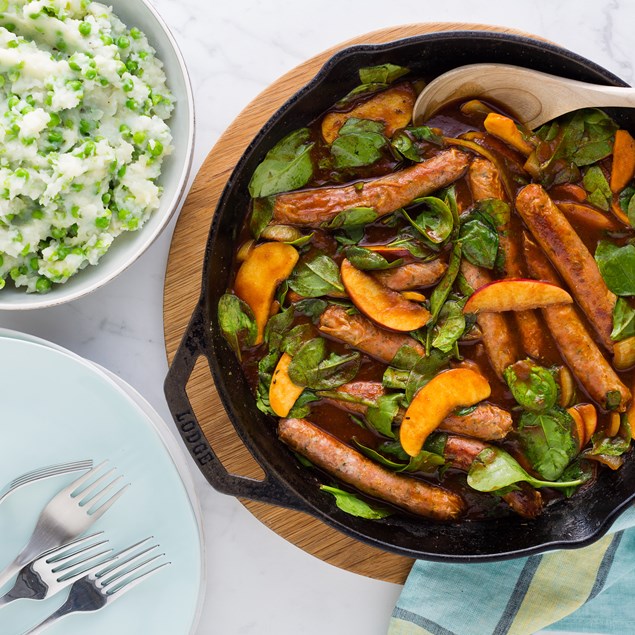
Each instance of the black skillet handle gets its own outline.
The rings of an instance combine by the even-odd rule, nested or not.
[[[216,490],[229,495],[277,505],[304,512],[311,512],[310,508],[302,501],[293,495],[277,476],[270,473],[263,467],[266,475],[264,481],[232,474],[227,471],[208,442],[200,426],[187,395],[186,387],[198,358],[205,353],[201,344],[204,340],[204,329],[207,329],[200,304],[195,311],[167,373],[164,389],[169,407],[178,430],[192,457],[207,480]]]

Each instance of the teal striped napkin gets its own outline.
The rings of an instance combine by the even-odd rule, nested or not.
[[[631,508],[616,521],[609,534],[592,545],[581,549],[555,551],[535,556],[493,563],[451,564],[417,561],[411,571],[392,615],[387,635],[531,635],[541,630],[616,635],[629,635],[635,633],[635,508]]]

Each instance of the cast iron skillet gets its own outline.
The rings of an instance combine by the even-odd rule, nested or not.
[[[339,511],[332,498],[319,490],[316,476],[299,465],[293,454],[276,438],[274,420],[258,411],[238,361],[220,333],[215,317],[218,300],[227,288],[236,238],[250,204],[247,187],[251,174],[268,150],[287,133],[308,123],[358,84],[358,68],[388,62],[410,67],[414,75],[431,78],[453,67],[470,63],[495,62],[519,65],[566,77],[602,84],[625,86],[620,79],[590,61],[559,47],[518,36],[496,33],[467,31],[434,33],[380,45],[360,45],[343,50],[329,60],[315,78],[277,111],[247,148],[226,185],[213,219],[206,248],[200,299],[167,376],[164,389],[178,429],[202,473],[217,490],[235,496],[271,503],[312,514],[345,534],[382,549],[410,557],[446,561],[475,561],[498,560],[537,553],[548,549],[581,547],[599,539],[635,497],[635,461],[632,456],[616,474],[604,469],[596,485],[580,495],[547,508],[540,518],[530,521],[515,517],[486,521],[444,524],[398,515],[381,521],[362,520]],[[219,395],[240,438],[266,472],[264,482],[228,474],[205,439],[184,390],[198,356],[207,357]],[[635,111],[611,111],[621,126],[635,131]]]

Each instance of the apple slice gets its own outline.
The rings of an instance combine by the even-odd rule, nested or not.
[[[289,376],[288,369],[293,358],[287,353],[283,353],[273,373],[269,391],[269,399],[272,410],[280,417],[286,417],[293,406],[305,388],[294,383]]]
[[[635,365],[635,335],[614,343],[613,347],[614,353],[614,367],[618,370],[625,370]]]
[[[427,437],[440,425],[442,421],[458,407],[466,407],[474,405],[490,396],[491,390],[489,383],[481,374],[466,368],[455,368],[440,373],[418,391],[405,413],[400,429],[400,441],[403,448],[410,456],[417,456],[421,449]]]
[[[405,332],[415,330],[425,325],[431,318],[430,312],[421,304],[405,299],[401,293],[392,290],[380,284],[375,277],[354,267],[348,260],[344,259],[341,265],[341,277],[345,288],[356,308],[380,325],[393,330]]]
[[[234,288],[236,295],[247,303],[253,311],[257,327],[257,336],[254,344],[262,343],[266,324],[269,318],[275,292],[278,285],[290,275],[299,258],[299,254],[293,246],[282,243],[275,243],[269,242],[254,247],[248,254],[246,259],[239,268],[236,278]]]
[[[569,304],[573,302],[572,298],[567,291],[556,285],[548,282],[528,279],[517,279],[509,278],[488,283],[476,290],[470,297],[464,307],[463,312],[470,313],[512,311],[522,311],[556,305]]]

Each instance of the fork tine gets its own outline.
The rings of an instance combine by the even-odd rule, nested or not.
[[[29,482],[35,478],[39,479],[48,476],[52,476],[78,470],[91,468],[92,464],[92,460],[85,460],[80,461],[51,465],[32,470],[17,477],[10,482],[9,486],[14,487],[19,486],[25,483]]]
[[[100,579],[101,586],[107,586],[117,579],[125,575],[130,571],[129,567],[145,557],[151,552],[158,548],[159,544],[152,546],[137,554],[128,558],[122,562],[118,560],[112,564],[117,566],[109,567],[106,570],[100,571],[97,577]],[[136,566],[135,569],[140,567],[149,562],[159,557],[164,554],[160,554],[150,558]],[[119,565],[115,563],[119,561]]]
[[[161,564],[134,577],[127,577],[119,582],[110,590],[106,590],[106,594],[110,596],[121,595],[129,591],[152,575],[153,575],[161,569],[172,564],[168,561]],[[137,567],[128,573],[132,573],[141,567],[149,563],[145,563]],[[151,559],[155,560],[156,558]]]
[[[72,548],[77,547],[84,544],[92,539],[104,534],[104,531],[99,531],[84,537],[82,537],[50,550],[41,555],[47,556],[46,562],[50,564],[50,563],[54,562],[65,554],[65,552]]]
[[[48,564],[56,564],[63,563],[88,550],[106,543],[109,539],[105,539],[89,544],[85,544],[102,535],[104,532],[102,531],[64,545],[54,551],[48,553],[45,562]],[[80,549],[77,547],[83,547]]]
[[[92,551],[109,542],[108,540],[104,540],[84,548],[80,551],[69,555],[63,560],[52,563],[55,567],[51,569],[53,573],[62,572],[72,568],[95,557],[95,555],[89,553]],[[109,549],[104,552],[99,553],[109,553],[114,550]]]
[[[111,468],[97,479],[82,490],[80,491],[74,492],[72,496],[80,500],[80,505],[85,505],[88,500],[93,498],[92,494],[106,481],[116,472],[116,468]],[[121,476],[115,478],[121,478]]]
[[[100,463],[74,481],[59,494],[65,494],[70,495],[92,478],[95,474],[105,466],[109,462],[105,460]]]
[[[130,560],[130,556],[142,546],[151,541],[154,537],[150,536],[120,551],[114,555],[104,568],[97,573],[96,577],[100,578],[109,574],[127,564]],[[155,545],[145,549],[141,552],[141,555],[157,547],[159,545]]]
[[[69,564],[60,571],[59,569],[54,569],[52,573],[63,573],[56,579],[60,582],[72,581],[81,577],[101,566],[107,561],[104,557],[112,553],[113,549],[106,549],[80,561]]]
[[[90,512],[91,516],[96,520],[100,518],[125,492],[130,485],[130,483],[127,483],[107,500],[98,507],[91,509]]]

